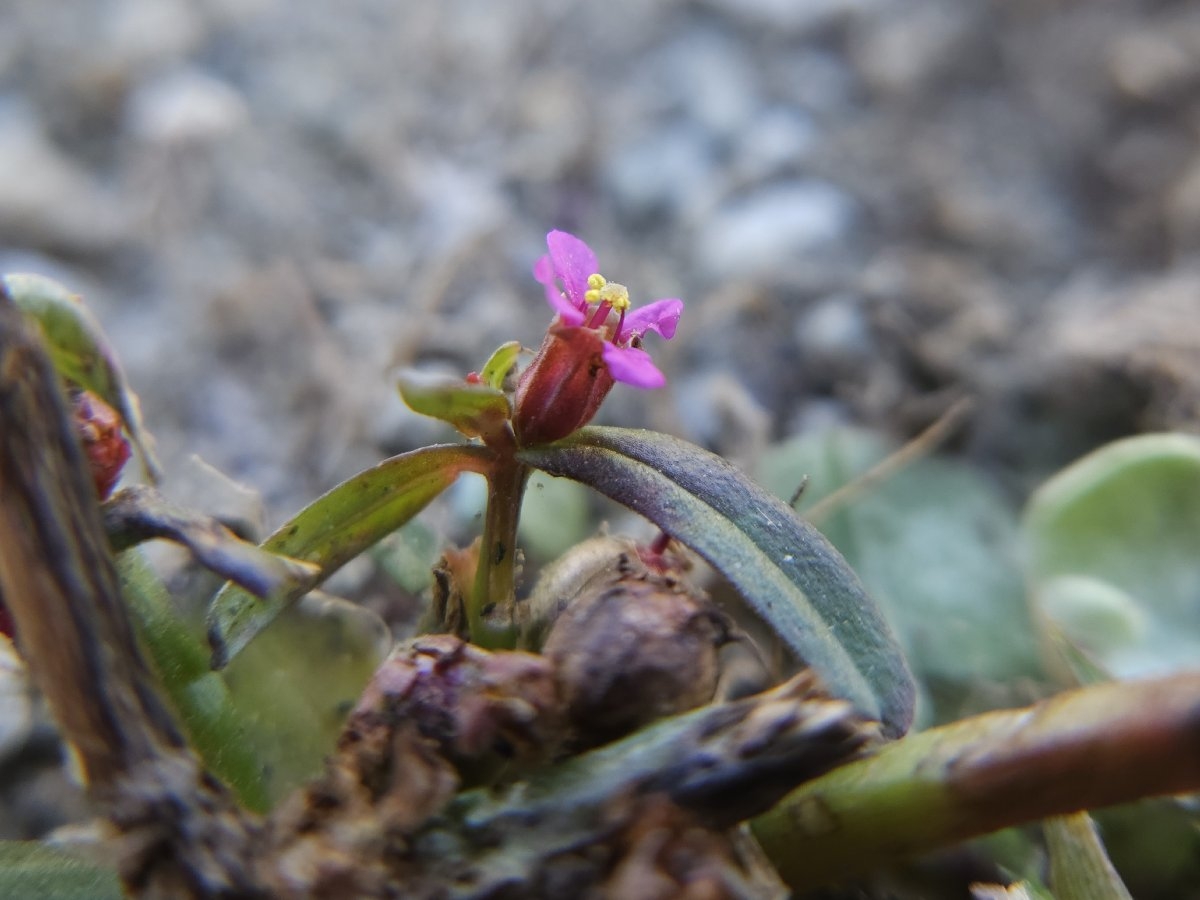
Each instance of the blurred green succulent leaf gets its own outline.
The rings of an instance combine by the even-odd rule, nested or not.
[[[865,485],[819,519],[818,527],[840,551],[888,615],[919,678],[968,687],[1040,674],[1038,651],[1020,570],[1017,518],[1008,502],[986,476],[968,464],[929,456],[915,461],[877,483]],[[854,482],[894,450],[891,444],[872,431],[835,429],[786,441],[772,448],[759,463],[763,482],[780,496],[789,496],[803,477],[808,476],[800,514],[832,492]]]
[[[223,678],[234,706],[253,724],[247,735],[247,747],[257,761],[268,808],[320,773],[325,758],[333,752],[346,718],[369,680],[390,649],[390,632],[383,620],[371,610],[338,598],[313,592],[290,606],[222,672],[213,674]]]
[[[1117,678],[1140,677],[1200,666],[1200,490],[1200,438],[1182,434],[1152,434],[1120,440],[1089,454],[1048,481],[1031,498],[1023,519],[1025,549],[1033,600],[1040,614],[1095,665]]]

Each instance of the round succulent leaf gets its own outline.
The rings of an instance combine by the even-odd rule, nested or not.
[[[1056,475],[1032,496],[1023,519],[1023,539],[1033,599],[1041,612],[1106,671],[1119,678],[1147,676],[1200,667],[1200,487],[1200,438],[1182,434],[1151,434],[1124,439],[1100,448]]]

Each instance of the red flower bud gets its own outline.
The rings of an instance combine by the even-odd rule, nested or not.
[[[72,399],[76,431],[80,438],[99,497],[104,500],[111,492],[131,454],[130,447],[121,430],[121,420],[115,411],[95,394],[85,390],[73,392]]]
[[[513,423],[520,444],[529,445],[557,440],[570,434],[590,421],[615,382],[603,358],[604,338],[600,330],[555,324],[549,330],[535,358],[521,375],[515,394]]]

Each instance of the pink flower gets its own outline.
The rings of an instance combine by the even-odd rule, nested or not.
[[[601,353],[604,364],[613,379],[641,388],[657,388],[665,385],[665,377],[640,345],[644,334],[652,330],[668,340],[673,336],[684,305],[680,299],[659,299],[637,310],[632,310],[628,290],[623,285],[607,281],[599,272],[595,253],[583,241],[564,231],[551,231],[547,236],[548,253],[538,260],[533,269],[534,278],[544,285],[547,300],[556,311],[563,326],[600,330],[603,338]]]

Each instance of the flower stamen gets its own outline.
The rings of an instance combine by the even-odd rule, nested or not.
[[[588,290],[584,294],[585,303],[593,305],[601,302],[601,291],[606,287],[607,283],[606,279],[598,273],[593,273],[587,277]]]
[[[595,273],[587,278],[588,289],[584,292],[584,299],[587,304],[597,306],[596,312],[591,315],[588,327],[595,328],[601,327],[607,320],[610,312],[617,311],[623,323],[624,314],[631,306],[628,289],[622,284],[607,281],[602,275]]]

